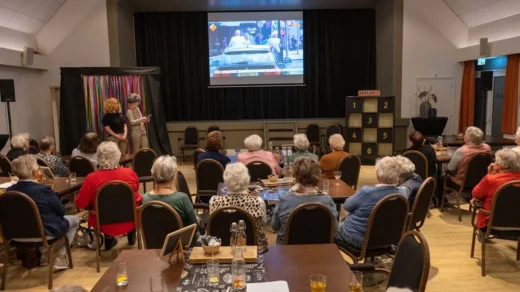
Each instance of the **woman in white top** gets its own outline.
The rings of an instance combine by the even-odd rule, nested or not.
[[[78,147],[72,151],[72,157],[81,156],[88,159],[97,167],[97,148],[99,144],[99,139],[96,133],[91,132],[85,134],[82,138]]]

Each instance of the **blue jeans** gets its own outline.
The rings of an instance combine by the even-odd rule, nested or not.
[[[343,228],[344,220],[339,222],[337,229],[335,233],[334,238],[335,242],[342,242],[348,245],[353,246],[361,250],[363,243],[364,242],[360,242],[351,238],[347,235],[343,233]]]

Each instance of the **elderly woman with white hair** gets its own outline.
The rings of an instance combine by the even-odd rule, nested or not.
[[[343,222],[339,225],[335,235],[336,242],[343,242],[354,247],[361,248],[364,241],[365,234],[371,212],[377,203],[383,198],[392,194],[399,194],[406,197],[405,190],[397,187],[398,182],[401,174],[401,168],[398,160],[394,157],[385,157],[376,161],[375,170],[378,182],[374,187],[370,186],[365,186],[358,190],[353,196],[346,199],[343,207],[349,214],[345,217]]]
[[[306,135],[304,134],[296,134],[293,138],[293,142],[297,151],[297,152],[291,154],[288,158],[288,162],[293,162],[299,157],[309,157],[317,160],[318,161],[319,159],[317,155],[308,151],[309,146],[310,144],[308,139]]]
[[[86,177],[82,186],[76,198],[76,205],[80,208],[95,211],[96,195],[98,191],[105,183],[115,181],[122,181],[128,184],[132,189],[135,196],[136,204],[139,205],[142,199],[141,195],[138,193],[139,185],[139,181],[135,172],[130,168],[121,167],[119,164],[121,153],[116,143],[112,142],[103,142],[98,146],[97,151],[98,170],[90,174]],[[105,250],[109,250],[118,243],[114,236],[128,234],[128,241],[129,245],[134,245],[136,237],[134,221],[120,223],[102,225],[100,229],[105,236]],[[88,220],[89,226],[96,226],[96,215],[90,214]]]
[[[210,201],[210,213],[212,213],[219,209],[229,207],[239,207],[250,213],[255,220],[257,231],[258,247],[263,250],[267,248],[268,244],[263,226],[266,221],[266,207],[265,203],[261,197],[253,193],[249,193],[248,189],[250,178],[248,171],[244,164],[239,162],[227,164],[223,177],[229,192],[228,196],[213,196]]]
[[[7,158],[12,161],[13,160],[19,157],[28,153],[29,147],[29,136],[25,133],[20,133],[22,134],[17,134],[12,137],[11,140],[11,148],[7,154],[6,155]]]
[[[139,105],[141,101],[141,97],[137,94],[133,93],[128,96],[127,100],[128,108],[126,115],[128,121],[130,125],[130,135],[132,146],[133,152],[134,154],[143,148],[148,148],[148,141],[146,129],[146,124],[150,122],[150,118],[143,116],[139,108]]]
[[[406,196],[409,202],[411,207],[413,203],[418,191],[421,186],[423,181],[421,177],[415,171],[415,166],[412,161],[405,157],[400,155],[396,157],[396,158],[401,168],[401,174],[399,180],[399,187],[405,190]]]
[[[495,154],[495,163],[491,164],[488,169],[488,173],[472,191],[472,195],[473,199],[482,202],[483,209],[487,211],[491,211],[494,195],[499,188],[506,183],[516,180],[520,180],[520,154],[513,150],[508,148],[497,151]],[[482,229],[486,228],[488,222],[489,216],[479,211],[477,221],[477,227]]]
[[[276,160],[271,152],[262,150],[261,148],[263,140],[260,136],[255,134],[248,137],[244,140],[245,147],[248,149],[248,152],[241,153],[238,155],[237,162],[241,162],[245,165],[255,161],[261,161],[266,163],[272,168],[272,173],[277,175],[281,174],[281,170],[278,161]]]
[[[350,154],[344,151],[345,141],[342,135],[338,134],[334,134],[329,137],[329,142],[332,152],[328,154],[322,156],[320,162],[320,166],[322,173],[322,178],[333,179],[334,177],[334,171],[336,171],[338,166],[341,159],[349,155]]]
[[[335,219],[338,214],[336,209],[336,205],[330,196],[321,192],[317,187],[320,180],[321,173],[318,161],[309,157],[299,157],[294,163],[293,168],[294,176],[296,183],[288,192],[280,197],[273,214],[271,226],[277,233],[277,245],[283,245],[285,242],[285,235],[287,222],[291,212],[301,205],[307,203],[320,203],[324,205],[331,211]]]

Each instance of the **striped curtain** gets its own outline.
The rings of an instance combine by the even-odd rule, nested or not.
[[[127,105],[126,98],[132,93],[136,93],[140,95],[142,99],[140,106],[141,111],[144,117],[146,114],[146,99],[143,81],[139,75],[115,76],[92,76],[82,75],[83,82],[85,109],[86,107],[86,124],[87,132],[94,132],[98,133],[99,137],[103,137],[103,128],[102,121],[104,113],[103,108],[104,101],[111,97],[117,98],[122,106],[121,112],[126,117]]]

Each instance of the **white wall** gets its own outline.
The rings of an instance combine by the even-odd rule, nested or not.
[[[0,26],[0,48],[2,48],[19,51],[23,51],[25,46],[37,49],[37,42],[35,37],[31,35]]]

